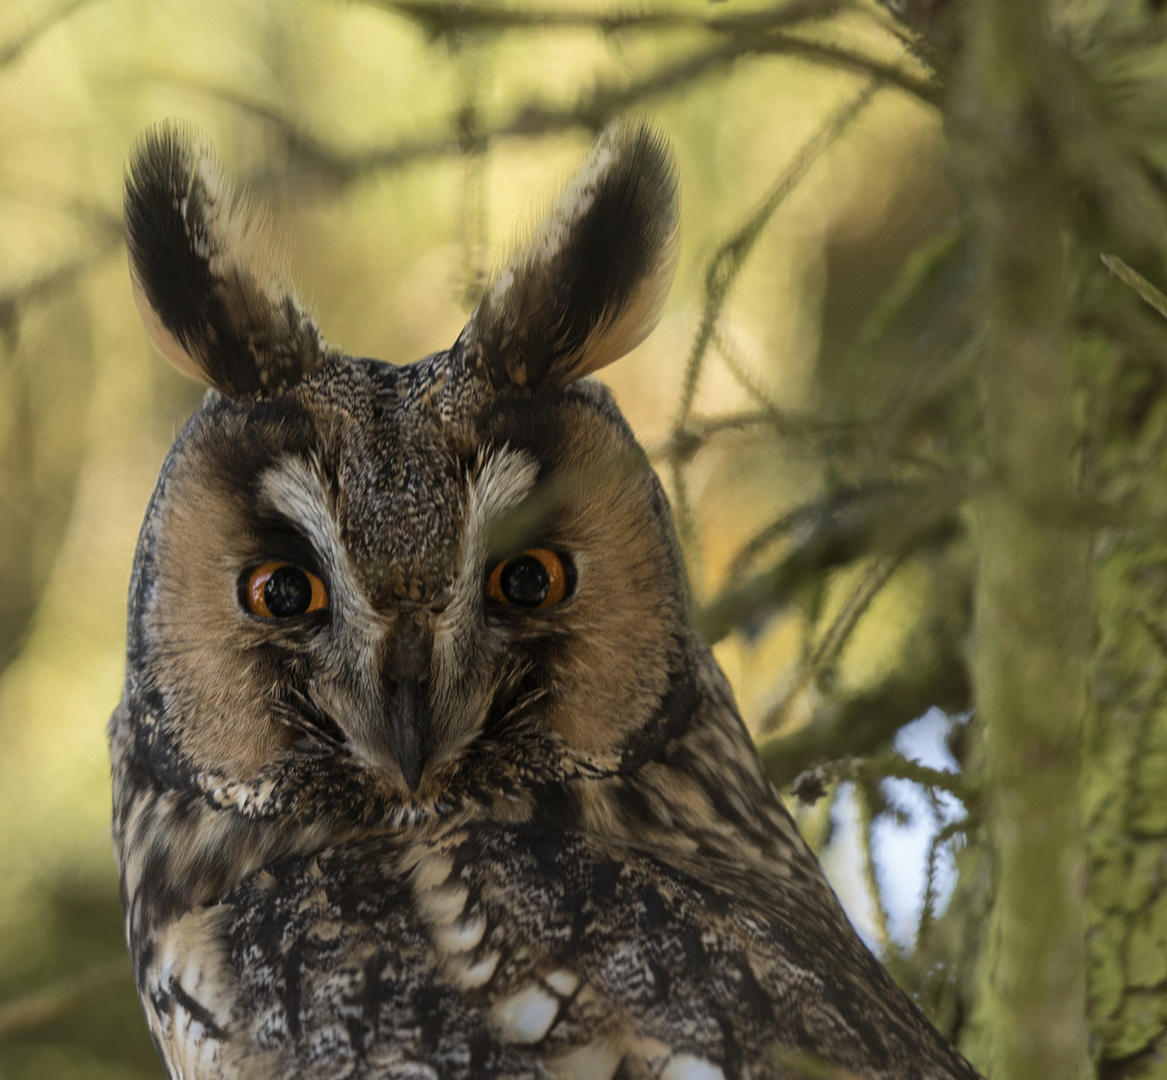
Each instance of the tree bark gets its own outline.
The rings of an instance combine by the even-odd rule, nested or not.
[[[951,115],[960,136],[983,253],[982,280],[990,338],[983,370],[987,471],[974,507],[979,556],[975,609],[974,667],[977,711],[986,737],[988,820],[995,865],[996,890],[976,1026],[983,1033],[982,1060],[995,1080],[1077,1080],[1086,1068],[1084,867],[1080,805],[1082,722],[1091,631],[1090,536],[1075,520],[1075,425],[1064,244],[1064,196],[1058,174],[1058,142],[1046,101],[1057,56],[1048,38],[1044,3],[1010,0],[977,0],[969,5],[963,72]]]

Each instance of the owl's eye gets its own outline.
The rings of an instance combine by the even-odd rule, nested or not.
[[[250,572],[245,589],[247,607],[253,614],[267,618],[289,618],[325,609],[328,605],[328,594],[321,579],[310,572],[288,563],[270,562],[259,566]]]
[[[533,548],[522,552],[496,565],[488,576],[487,595],[490,600],[503,604],[531,609],[546,608],[559,604],[566,598],[570,588],[569,571],[563,559],[558,553],[546,548]]]

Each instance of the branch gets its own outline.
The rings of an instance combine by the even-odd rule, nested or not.
[[[935,83],[853,50],[809,41],[792,35],[773,33],[741,36],[693,52],[622,88],[601,82],[573,106],[566,107],[538,102],[524,103],[498,124],[481,128],[475,133],[482,146],[503,138],[536,138],[579,128],[598,133],[609,120],[632,107],[719,72],[746,56],[788,55],[869,75],[876,86],[893,85],[934,105],[938,99]],[[237,91],[193,78],[177,78],[171,73],[138,74],[137,81],[149,78],[187,86],[228,102],[280,129],[291,152],[310,168],[342,185],[368,175],[465,153],[465,137],[457,132],[404,138],[394,144],[355,153],[341,152],[304,130],[273,105]]]
[[[1160,315],[1167,319],[1167,296],[1144,277],[1128,265],[1115,254],[1101,254],[1101,261],[1117,278],[1129,287],[1148,305]]]
[[[881,798],[878,788],[861,780],[853,785],[853,796],[859,820],[859,837],[861,876],[871,904],[872,920],[875,942],[884,958],[894,958],[899,953],[889,931],[886,909],[876,872],[873,852],[873,827],[879,814],[873,812],[873,803],[877,803]]]
[[[830,569],[875,554],[903,556],[921,548],[945,543],[957,533],[956,508],[969,492],[961,478],[947,477],[943,483],[923,485],[891,485],[850,491],[836,496],[807,517],[816,522],[809,535],[776,565],[742,583],[730,585],[695,616],[698,630],[711,644],[787,603],[803,584]]]
[[[902,553],[889,557],[877,558],[867,570],[859,584],[847,598],[838,614],[816,645],[805,651],[795,678],[777,705],[770,709],[758,724],[758,733],[768,733],[784,725],[790,706],[801,692],[835,664],[858,624],[878,593],[902,563]]]
[[[688,461],[714,437],[721,434],[762,429],[779,438],[796,441],[817,440],[859,439],[860,431],[859,425],[845,421],[836,421],[822,418],[813,414],[797,412],[776,408],[729,413],[708,418],[691,417],[688,426],[647,450],[651,460],[662,459]]]
[[[795,778],[791,786],[792,793],[805,804],[812,805],[820,799],[832,785],[846,781],[876,784],[887,779],[908,780],[925,788],[945,791],[958,799],[967,807],[976,801],[976,793],[963,780],[960,774],[929,768],[894,752],[874,757],[851,757],[830,761],[806,770]]]
[[[823,125],[799,150],[777,179],[758,207],[738,230],[722,245],[709,262],[706,274],[703,312],[685,367],[680,404],[672,429],[672,441],[679,441],[688,425],[704,360],[715,334],[721,311],[731,288],[760,234],[778,207],[793,191],[824,152],[832,146],[880,88],[879,80],[872,78],[855,97],[829,118]],[[700,593],[701,569],[700,547],[689,500],[682,458],[670,461],[669,479],[678,497],[674,507],[674,518],[678,536],[689,557],[690,577],[695,593]]]
[[[605,13],[554,8],[516,10],[493,6],[451,2],[447,0],[362,0],[365,4],[400,14],[420,25],[427,35],[434,39],[513,30],[595,29],[604,33],[627,31],[670,29],[701,29],[724,33],[763,32],[804,21],[829,17],[845,5],[839,0],[795,0],[770,10],[712,17],[677,11]]]
[[[705,296],[702,317],[685,368],[681,402],[674,425],[674,433],[684,428],[692,409],[702,365],[708,348],[714,337],[721,311],[730,290],[763,229],[777,209],[790,195],[825,151],[831,147],[872,98],[880,85],[873,79],[863,90],[829,118],[799,150],[777,179],[759,205],[733,235],[721,245],[708,264],[705,280]]]
[[[951,714],[969,710],[972,693],[964,660],[952,642],[940,640],[938,655],[906,665],[904,669],[890,676],[876,688],[819,708],[802,728],[764,740],[757,749],[767,774],[779,790],[792,783],[799,775],[817,763],[855,756],[866,756],[886,745],[903,725],[919,717],[935,706]]]

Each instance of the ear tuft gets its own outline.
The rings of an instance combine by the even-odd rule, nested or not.
[[[194,130],[166,123],[147,132],[134,148],[126,178],[125,223],[135,297],[151,339],[161,352],[185,373],[235,398],[291,386],[320,366],[326,347],[317,327],[281,279],[281,260],[273,254],[264,221],[252,215],[221,173],[209,146]]]
[[[492,283],[469,322],[461,340],[496,385],[566,384],[610,364],[642,341],[657,323],[675,268],[679,214],[677,173],[668,139],[645,120],[613,123],[598,136],[585,163],[532,240]]]

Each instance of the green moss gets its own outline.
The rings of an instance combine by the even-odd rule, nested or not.
[[[1167,952],[1162,941],[1157,938],[1146,912],[1133,923],[1127,936],[1125,951],[1125,968],[1127,985],[1133,988],[1152,988],[1167,980]]]
[[[1163,797],[1167,789],[1167,730],[1161,730],[1165,725],[1157,724],[1152,727],[1150,745],[1141,759],[1132,795],[1130,826],[1134,833],[1141,836],[1167,836],[1167,800]]]
[[[1117,1024],[1117,1034],[1107,1045],[1107,1056],[1114,1058],[1129,1057],[1147,1049],[1159,1040],[1163,1032],[1162,995],[1154,993],[1128,992],[1124,999],[1122,1009]]]
[[[1123,962],[1124,933],[1122,924],[1117,920],[1103,920],[1091,928],[1087,940],[1087,961],[1089,969],[1088,992],[1090,1011],[1097,1018],[1096,1027],[1100,1029],[1106,1027],[1111,1035],[1118,1033],[1110,1030],[1121,1007],[1126,987],[1126,980]]]
[[[1120,841],[1110,845],[1105,845],[1092,851],[1091,865],[1091,895],[1093,902],[1101,912],[1109,912],[1125,908],[1129,885],[1129,850],[1127,845]]]

